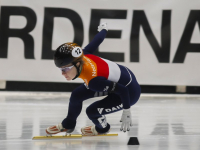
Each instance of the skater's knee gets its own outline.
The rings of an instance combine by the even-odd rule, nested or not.
[[[139,98],[140,97],[137,97],[135,98],[130,101],[130,105],[132,106],[136,104],[138,102]]]
[[[87,106],[86,113],[87,115],[90,119],[95,116],[97,111],[92,107],[90,105],[88,108]]]
[[[86,108],[86,113],[88,117],[92,114],[92,110],[90,106]]]

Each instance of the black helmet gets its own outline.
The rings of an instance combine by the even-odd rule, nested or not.
[[[56,66],[60,68],[61,67],[69,64],[72,63],[79,58],[83,56],[83,52],[81,48],[78,44],[74,43],[65,43],[61,45],[56,49],[56,51],[54,55],[54,61]]]
[[[83,51],[79,45],[75,43],[65,43],[61,45],[56,49],[56,51],[54,55],[54,61],[56,66],[60,68],[61,67],[67,65],[71,63],[75,66],[77,70],[77,74],[72,80],[76,79],[80,74],[80,65],[78,66],[75,64],[79,61],[78,60],[80,61],[79,57],[80,58],[82,58],[84,54],[83,55]]]

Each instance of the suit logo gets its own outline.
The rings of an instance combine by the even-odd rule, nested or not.
[[[103,91],[107,91],[109,88],[109,86],[106,86]]]
[[[104,108],[97,108],[99,113],[102,114],[102,112]]]

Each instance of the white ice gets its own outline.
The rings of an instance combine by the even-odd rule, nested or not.
[[[92,149],[97,150],[200,150],[200,95],[161,95],[143,94],[138,102],[131,109],[134,124],[129,132],[124,133],[119,130],[121,125],[119,121],[121,116],[122,111],[105,116],[111,125],[111,133],[118,133],[119,137],[84,137],[80,139],[50,140],[42,140],[32,141],[33,136],[45,135],[45,129],[49,126],[60,123],[67,115],[70,93],[37,93],[15,92],[0,92],[0,150],[50,150],[60,149],[63,150],[88,150]],[[80,128],[86,125],[92,125],[92,122],[87,117],[85,110],[92,102],[102,99],[102,97],[96,98],[84,101],[81,115],[78,117],[76,129],[73,134],[80,133]],[[128,141],[130,137],[137,137],[141,145],[127,145]]]

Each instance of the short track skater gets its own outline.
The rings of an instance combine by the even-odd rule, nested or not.
[[[65,132],[70,133],[74,131],[76,124],[77,118],[81,112],[83,103],[83,101],[94,97],[107,96],[101,100],[95,102],[86,108],[86,113],[88,117],[95,125],[82,127],[81,130],[82,134],[88,136],[93,136],[101,134],[105,134],[109,132],[111,128],[110,124],[106,120],[106,115],[122,110],[121,122],[122,122],[120,130],[125,132],[130,130],[130,126],[132,126],[131,108],[138,100],[140,96],[141,91],[140,86],[131,70],[124,66],[118,64],[109,60],[99,57],[93,54],[95,51],[103,41],[108,31],[107,23],[103,23],[98,26],[99,33],[95,35],[94,39],[83,49],[79,45],[75,43],[65,43],[59,46],[56,50],[54,56],[54,61],[56,66],[61,70],[62,74],[68,81],[73,80],[77,78],[81,78],[85,83],[79,86],[79,87],[72,91],[69,103],[68,112],[67,116],[61,123],[54,126],[51,126],[46,129],[46,133],[50,135],[56,134],[61,132]]]

